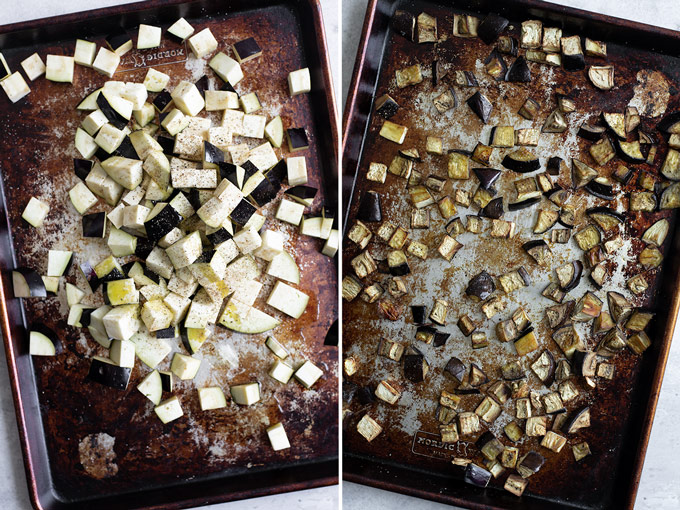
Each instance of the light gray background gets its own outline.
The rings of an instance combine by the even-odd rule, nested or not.
[[[636,510],[680,510],[680,454],[680,435],[676,432],[680,414],[680,372],[676,367],[680,366],[680,327],[676,327],[676,332],[659,401],[637,499]],[[676,2],[668,0],[555,0],[554,3],[590,10],[676,30],[680,30],[680,13]],[[358,510],[368,508],[372,510],[392,510],[398,508],[408,508],[412,510],[434,510],[452,507],[351,483],[343,482],[343,510]],[[367,0],[343,0],[342,9],[343,71],[342,78],[344,103],[350,83],[357,49],[360,40]]]
[[[27,510],[31,509],[24,471],[7,369],[4,347],[0,346],[0,501],[3,507],[12,510]],[[301,510],[333,510],[339,507],[339,487],[333,486],[211,506],[202,508],[214,510],[263,510],[273,508],[281,508]],[[6,0],[0,0],[0,24],[6,24],[84,10],[110,6],[129,2],[122,0],[89,0],[85,3],[71,0],[33,0],[21,2]],[[338,104],[340,96],[339,27],[339,4],[337,0],[321,0]]]

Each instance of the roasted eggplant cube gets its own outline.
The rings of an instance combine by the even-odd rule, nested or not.
[[[422,354],[409,354],[404,356],[403,355],[404,369],[404,377],[408,380],[414,383],[418,383],[424,381],[429,369],[429,365]]]
[[[509,20],[494,13],[490,13],[480,22],[477,28],[477,34],[484,43],[488,45],[494,43],[501,33],[509,24]]]
[[[454,90],[448,89],[441,94],[433,99],[433,103],[438,112],[442,114],[453,108],[455,108],[458,104],[457,98]]]
[[[466,315],[462,315],[459,319],[457,324],[462,333],[466,336],[470,336],[478,327],[476,323]]]
[[[416,26],[417,29],[416,36],[418,43],[424,43],[437,42],[437,19],[429,14],[423,12],[418,15]]]
[[[386,94],[376,100],[375,106],[376,112],[385,119],[389,119],[396,114],[399,108],[398,104],[392,97]]]
[[[581,45],[581,41],[580,36],[575,35],[570,37],[562,37],[561,42],[562,60],[564,69],[568,71],[575,71],[585,69],[585,60]]]
[[[469,157],[464,154],[456,152],[452,152],[448,154],[448,176],[452,179],[468,179],[470,175],[469,170]]]
[[[400,35],[411,41],[415,40],[416,17],[411,13],[403,10],[397,10],[392,16],[390,23],[391,28]]]
[[[467,100],[467,103],[471,110],[481,119],[483,123],[487,123],[490,117],[493,107],[491,103],[482,93],[478,91]]]
[[[417,84],[422,82],[423,78],[420,64],[414,64],[414,65],[407,67],[403,69],[399,69],[395,71],[396,81],[397,87],[402,88],[408,86]]]

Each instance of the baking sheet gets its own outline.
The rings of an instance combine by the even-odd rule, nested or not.
[[[71,507],[89,499],[106,508],[137,508],[163,502],[163,509],[302,488],[332,482],[337,469],[337,347],[323,344],[327,332],[337,315],[337,282],[335,261],[320,254],[321,241],[298,235],[297,229],[268,218],[266,225],[284,233],[285,247],[296,259],[301,271],[300,289],[311,296],[306,312],[295,322],[264,304],[273,280],[269,276],[255,306],[283,320],[273,334],[290,350],[296,367],[309,358],[325,372],[323,377],[311,391],[293,382],[284,386],[267,376],[273,358],[263,342],[267,334],[246,336],[218,327],[196,356],[203,361],[194,381],[174,381],[186,416],[165,426],[154,416],[153,405],[134,388],[149,370],[137,362],[127,391],[121,392],[85,382],[90,356],[107,354],[84,331],[66,326],[67,307],[63,297],[23,301],[23,311],[15,299],[9,299],[6,339],[12,373],[17,376],[17,406],[25,421],[20,426],[34,499],[45,508]],[[220,50],[227,51],[229,44],[254,35],[263,49],[263,57],[243,65],[246,78],[235,87],[239,93],[257,91],[268,119],[280,113],[286,126],[306,127],[311,146],[306,152],[310,184],[321,189],[309,213],[319,213],[325,202],[334,208],[336,165],[329,119],[334,119],[332,95],[317,2],[262,2],[257,10],[245,2],[150,2],[61,18],[61,33],[44,21],[33,33],[23,29],[4,36],[3,52],[13,70],[32,52],[70,54],[76,37],[88,36],[102,45],[105,31],[120,23],[134,33],[139,21],[167,26],[182,15],[198,30],[209,27],[220,43]],[[109,78],[77,65],[73,87],[38,79],[26,99],[14,106],[5,100],[0,104],[0,125],[6,134],[1,143],[5,214],[14,249],[3,257],[5,298],[11,298],[10,268],[22,265],[45,271],[48,249],[71,249],[78,262],[86,259],[94,264],[109,254],[104,240],[81,240],[80,217],[68,202],[67,191],[79,181],[72,171],[72,157],[78,157],[72,138],[84,114],[74,108],[87,92],[101,86]],[[208,59],[196,60],[186,46],[165,40],[160,48],[127,53],[113,79],[141,82],[151,65],[171,76],[170,89],[181,80],[195,81],[207,74],[214,89],[222,83],[207,66]],[[198,405],[196,388],[217,385],[224,387],[258,379],[262,386],[262,403],[246,408],[231,403],[223,410],[203,413]],[[25,325],[40,321],[53,328],[62,339],[66,350],[55,358],[28,358],[26,336],[17,320],[22,312]],[[38,232],[19,218],[30,195],[45,201],[52,207],[44,226]],[[287,72],[309,65],[315,86],[313,93],[289,98]],[[269,423],[283,422],[292,445],[291,450],[272,452],[265,430]],[[229,344],[240,355],[238,368],[225,361],[224,346]],[[65,280],[88,288],[75,266]],[[83,302],[97,304],[102,295],[87,296]],[[275,203],[264,208],[263,215],[272,217]],[[172,342],[174,351],[183,351],[178,338]],[[157,368],[169,368],[171,354]],[[289,156],[286,148],[276,151],[279,156]],[[108,209],[100,203],[91,212]]]
[[[383,403],[362,407],[354,399],[345,422],[345,478],[474,508],[482,502],[494,508],[516,508],[520,503],[498,490],[503,482],[492,482],[494,488],[484,492],[461,484],[448,460],[476,451],[470,440],[447,446],[438,441],[438,423],[435,416],[440,390],[453,390],[452,382],[441,373],[450,356],[479,363],[493,381],[500,377],[500,365],[516,357],[513,347],[495,340],[494,323],[509,317],[517,307],[524,306],[537,329],[541,349],[522,360],[528,370],[530,387],[544,394],[547,390],[528,368],[545,347],[560,359],[565,358],[551,339],[542,311],[553,303],[539,294],[549,281],[549,272],[539,269],[521,249],[522,243],[539,236],[530,234],[539,207],[546,206],[547,201],[533,208],[504,214],[504,219],[516,221],[519,234],[510,240],[489,240],[488,232],[477,236],[466,233],[457,239],[465,246],[449,264],[436,253],[445,223],[433,205],[429,231],[410,230],[411,238],[428,244],[431,256],[424,262],[409,256],[412,274],[407,277],[410,295],[401,301],[404,319],[394,322],[381,318],[376,307],[358,300],[343,305],[345,356],[354,355],[362,368],[348,380],[360,386],[376,384],[387,377],[403,382],[402,368],[393,361],[375,356],[381,336],[422,349],[431,368],[425,382],[415,385],[404,380],[402,396],[394,409]],[[567,116],[570,129],[562,135],[543,134],[537,151],[544,168],[548,157],[560,156],[568,160],[575,150],[584,162],[595,165],[586,151],[589,144],[574,134],[583,120],[596,118],[600,111],[622,111],[626,104],[643,107],[652,83],[659,98],[659,88],[674,91],[678,81],[676,58],[609,42],[607,62],[616,66],[616,89],[608,94],[594,90],[583,73],[567,73],[561,69],[530,63],[532,84],[492,84],[482,65],[492,48],[479,41],[452,37],[452,14],[461,10],[431,2],[372,2],[369,10],[345,122],[344,179],[358,171],[354,186],[344,189],[352,198],[347,217],[347,230],[354,224],[359,199],[367,189],[380,191],[384,218],[409,229],[411,207],[404,180],[389,175],[384,186],[364,179],[370,161],[389,164],[398,149],[417,148],[424,162],[414,165],[425,177],[432,174],[446,177],[446,156],[425,154],[425,136],[442,136],[445,149],[472,150],[478,141],[487,144],[491,126],[541,127],[546,116],[556,107],[554,92],[574,92],[578,111]],[[596,390],[567,404],[569,410],[592,404],[593,425],[575,438],[588,441],[595,454],[576,465],[570,451],[573,438],[559,456],[539,447],[536,440],[520,442],[521,454],[533,448],[547,456],[546,465],[533,477],[521,503],[537,508],[621,508],[620,500],[632,505],[642,460],[632,461],[636,453],[643,455],[649,429],[642,430],[656,401],[654,386],[658,383],[675,319],[673,309],[658,316],[650,334],[655,344],[641,360],[628,351],[616,357],[616,380],[599,382]],[[530,272],[534,285],[505,298],[506,310],[480,328],[490,339],[490,346],[475,352],[455,324],[462,313],[481,321],[480,306],[459,298],[470,278],[483,269],[497,276],[522,265]],[[430,68],[434,55],[455,69],[473,71],[494,108],[489,124],[485,127],[464,103],[477,89],[455,88],[460,106],[440,116],[431,101],[449,85],[433,88]],[[519,22],[533,17],[543,18],[546,26],[560,26],[568,36],[574,33],[597,38],[617,32],[619,42],[624,26],[598,32],[589,32],[603,17],[537,2],[511,2],[499,12],[512,20],[511,34],[517,36]],[[638,271],[635,261],[642,245],[636,238],[652,223],[670,212],[632,216],[626,225],[624,246],[612,258],[613,277],[598,295],[621,288],[621,283]],[[416,341],[408,304],[422,304],[429,310],[436,298],[448,300],[451,306],[445,331],[452,334],[445,347],[435,348]],[[435,50],[432,44],[414,44],[385,29],[391,12],[400,7],[417,14],[423,11],[437,17],[440,40]],[[391,120],[410,128],[402,147],[377,136],[383,119],[372,114],[365,125],[361,117],[371,107],[367,92],[376,97],[388,92],[402,107]],[[424,83],[397,90],[393,72],[416,62],[423,66]],[[370,444],[355,432],[356,422],[367,412],[385,427],[383,433]],[[552,245],[554,266],[583,256],[573,240],[567,245]],[[661,287],[654,296],[654,284],[646,295],[632,300],[637,306],[654,307],[669,301],[668,287]],[[541,112],[533,123],[515,114],[528,96],[542,104]],[[448,181],[440,197],[456,189],[475,189],[477,180],[472,176],[469,181]],[[513,402],[489,429],[502,438],[502,426],[512,419]],[[356,245],[345,239],[344,274],[351,273],[350,260],[360,252]],[[497,12],[500,7],[484,2],[469,2],[473,13]],[[376,261],[388,253],[378,240],[368,247]],[[483,396],[464,396],[462,409],[473,411]],[[507,189],[520,175],[505,171],[498,188]],[[495,150],[489,166],[499,169],[502,156],[515,149]],[[580,197],[568,205],[602,205],[602,200]],[[569,295],[576,299],[592,287],[586,279]],[[675,268],[665,264],[666,281],[675,281]],[[666,107],[671,112],[679,106],[671,91]],[[671,254],[674,241],[670,235],[663,252]],[[658,168],[666,150],[661,146],[655,163]],[[459,217],[477,212],[459,207]],[[605,166],[607,173],[616,166],[616,159]],[[623,192],[615,203],[623,211]],[[578,328],[582,338],[588,334],[584,327]],[[369,281],[387,280],[382,274]],[[630,35],[638,26],[629,23]],[[613,491],[624,484],[626,491]],[[662,72],[663,80],[651,72]]]

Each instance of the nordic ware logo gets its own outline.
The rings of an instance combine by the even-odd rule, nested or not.
[[[419,430],[414,434],[412,448],[412,453],[432,458],[437,458],[448,461],[454,457],[467,457],[469,448],[473,446],[471,442],[459,441],[455,443],[447,443],[441,441],[441,436],[423,431]]]
[[[187,60],[187,49],[185,43],[179,44],[165,39],[161,47],[147,50],[133,50],[122,57],[120,64],[116,72],[123,72],[138,69],[158,66],[183,62]]]

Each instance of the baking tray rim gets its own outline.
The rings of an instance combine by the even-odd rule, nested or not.
[[[12,335],[6,299],[4,278],[0,278],[0,323],[19,437],[30,501],[35,509],[44,509],[35,473],[37,468],[31,454],[32,447],[28,437],[28,428],[22,393],[19,383],[18,367],[12,346]],[[122,16],[145,10],[195,2],[201,0],[141,0],[136,2],[75,12],[0,25],[0,34],[5,34],[38,29],[54,24],[81,22],[113,15]],[[330,118],[332,147],[331,161],[338,162],[339,130],[338,116],[323,16],[320,0],[296,0],[308,4],[312,11],[318,51],[323,75],[327,112]],[[197,504],[204,505],[270,495],[334,485],[338,484],[339,475],[328,476],[322,472],[320,477],[297,482],[269,486],[258,491],[238,491],[201,499],[200,503],[186,498],[176,503],[172,508],[189,508]],[[4,226],[7,230],[9,244],[13,247],[13,242],[9,220],[6,216]],[[329,461],[339,465],[339,456],[333,456],[329,459],[322,459],[318,462],[325,466]]]
[[[630,491],[625,498],[627,510],[633,510],[639,486],[656,410],[680,308],[680,271],[675,279],[674,286],[677,290],[672,296],[660,348],[659,358],[654,369],[649,396],[643,415],[639,447],[635,455]],[[343,129],[342,148],[343,158],[347,151],[351,125],[357,121],[357,101],[362,77],[364,73],[369,40],[373,30],[378,5],[382,3],[394,4],[400,0],[369,0],[362,30],[343,116]],[[514,4],[524,5],[527,9],[537,9],[564,17],[579,18],[608,24],[621,29],[632,29],[680,41],[680,31],[673,30],[582,9],[565,6],[541,0],[513,0]],[[462,501],[458,498],[440,493],[434,493],[345,470],[343,462],[343,480],[417,497],[450,504],[464,505],[469,508],[483,508],[476,503]],[[343,187],[343,195],[350,197],[343,206],[344,213],[348,212],[358,175],[360,158],[356,162],[356,168],[349,169],[343,162],[343,177],[351,177],[351,186],[347,189]],[[370,113],[362,120],[358,121],[364,123],[364,133],[370,119]],[[367,461],[376,467],[381,465],[380,459],[372,459]],[[361,148],[364,142],[362,135]]]

